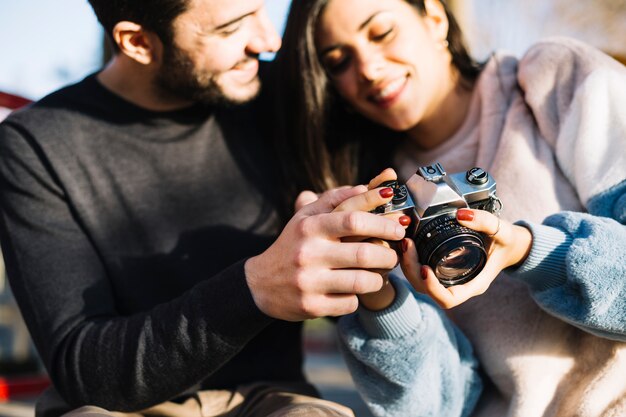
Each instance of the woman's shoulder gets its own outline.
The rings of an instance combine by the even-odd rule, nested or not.
[[[602,53],[599,50],[587,43],[571,37],[560,36],[558,37],[547,37],[535,43],[529,47],[523,58],[530,57],[539,54],[547,54],[568,55],[584,57],[598,53]]]
[[[573,38],[563,37],[552,37],[539,41],[531,46],[519,61],[519,70],[521,78],[528,77],[535,78],[539,76],[551,76],[561,78],[571,76],[577,78],[586,76],[593,72],[604,70],[626,72],[624,66],[600,50],[586,43]]]
[[[536,99],[542,101],[551,96],[562,103],[570,101],[583,84],[591,83],[600,86],[613,83],[617,79],[626,79],[626,67],[593,46],[575,39],[563,37],[545,39],[531,46],[519,61],[517,71],[517,80],[528,102]]]

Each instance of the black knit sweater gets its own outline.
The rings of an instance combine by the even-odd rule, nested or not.
[[[279,224],[274,202],[274,167],[268,147],[257,131],[252,107],[217,111],[199,105],[182,111],[159,113],[143,110],[109,92],[93,76],[51,95],[30,108],[11,115],[0,127],[0,233],[9,279],[36,345],[57,390],[72,407],[89,404],[120,411],[139,410],[198,388],[224,388],[259,380],[302,381],[300,337],[300,324],[273,321],[257,309],[245,281],[243,259],[262,252],[276,236]]]

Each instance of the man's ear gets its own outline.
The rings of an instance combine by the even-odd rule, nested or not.
[[[141,64],[146,65],[150,64],[156,61],[161,46],[161,42],[157,35],[153,32],[146,30],[140,25],[133,22],[126,21],[122,21],[117,23],[113,29],[113,39],[119,48],[120,52]]]
[[[426,14],[424,17],[428,25],[435,40],[442,42],[446,41],[449,28],[449,21],[444,7],[440,0],[424,0]]]

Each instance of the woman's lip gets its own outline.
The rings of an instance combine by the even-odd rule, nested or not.
[[[367,99],[382,108],[388,108],[392,106],[397,100],[404,90],[408,81],[408,77],[404,76],[393,81],[389,83],[383,88],[374,94],[370,95]]]

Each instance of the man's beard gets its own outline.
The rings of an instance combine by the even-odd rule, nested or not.
[[[175,98],[215,106],[228,106],[242,104],[254,99],[259,93],[260,88],[248,96],[241,98],[228,96],[217,82],[213,74],[203,73],[195,69],[193,62],[185,53],[175,46],[164,47],[163,63],[155,80],[155,85],[162,96],[166,98]],[[252,82],[259,82],[258,78]]]

